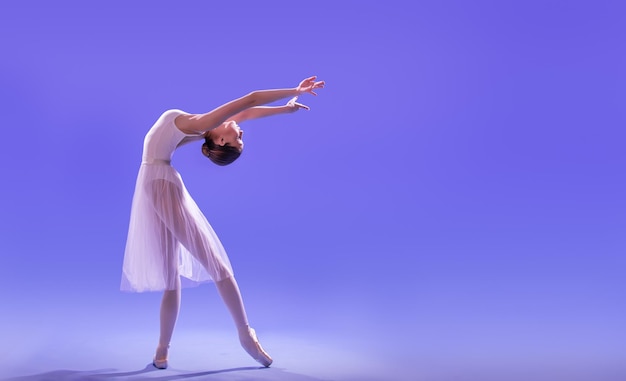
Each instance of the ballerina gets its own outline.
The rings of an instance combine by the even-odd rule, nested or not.
[[[254,91],[203,114],[190,114],[180,110],[169,110],[163,113],[148,132],[144,140],[142,159],[133,197],[128,235],[125,250],[121,287],[123,291],[143,292],[148,291],[163,291],[160,312],[160,335],[153,362],[154,366],[161,369],[167,368],[169,346],[179,311],[181,295],[181,276],[185,278],[186,285],[213,281],[234,321],[242,347],[253,358],[264,366],[269,367],[273,360],[260,344],[254,329],[250,327],[240,292],[228,257],[217,235],[186,189],[180,175],[171,164],[172,156],[176,148],[189,143],[203,140],[202,153],[217,165],[228,165],[238,158],[243,150],[243,132],[238,124],[247,120],[308,109],[306,105],[297,102],[298,96],[305,93],[316,95],[315,90],[324,87],[324,81],[319,81],[313,76],[302,80],[297,87],[291,88]],[[269,103],[291,97],[284,106],[263,106]]]

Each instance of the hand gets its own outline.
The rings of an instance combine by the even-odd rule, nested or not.
[[[323,88],[326,82],[322,81],[314,81],[316,80],[316,76],[312,76],[303,80],[298,86],[297,89],[298,93],[302,93],[307,92],[313,95],[317,95],[313,90],[317,88]]]
[[[296,101],[298,97],[296,96],[289,100],[287,104],[285,105],[288,107],[287,112],[291,112],[290,113],[298,111],[300,109],[310,110],[311,109],[307,106],[303,104],[296,102]]]

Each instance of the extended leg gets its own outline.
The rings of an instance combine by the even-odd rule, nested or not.
[[[254,329],[250,328],[239,288],[234,276],[216,282],[217,288],[233,319],[238,332],[240,342],[242,346],[250,356],[263,365],[269,367],[273,361],[269,354],[263,349],[258,341]]]
[[[230,277],[215,283],[218,291],[229,311],[232,317],[236,327],[240,331],[248,328],[248,321],[240,291],[234,276]]]

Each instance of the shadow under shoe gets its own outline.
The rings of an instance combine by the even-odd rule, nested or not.
[[[257,338],[255,330],[251,328],[247,327],[239,331],[239,336],[240,342],[245,351],[253,358],[263,366],[268,367],[272,364],[273,360],[270,356],[261,346]]]

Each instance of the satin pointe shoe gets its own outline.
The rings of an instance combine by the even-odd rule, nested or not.
[[[166,369],[168,366],[168,361],[167,357],[168,353],[169,345],[166,347],[157,347],[156,353],[153,359],[153,366],[159,369]]]
[[[255,330],[251,328],[247,327],[239,332],[239,336],[240,342],[242,346],[248,354],[263,366],[268,367],[272,364],[273,360],[270,356],[261,346],[257,338]]]

